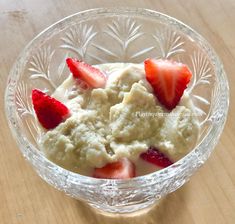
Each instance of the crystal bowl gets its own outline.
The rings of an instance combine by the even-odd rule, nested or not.
[[[82,200],[94,207],[104,211],[118,213],[133,212],[151,205],[159,199],[182,186],[208,158],[218,141],[225,123],[229,104],[229,87],[223,67],[218,57],[208,42],[194,30],[176,19],[155,11],[145,9],[121,8],[100,8],[77,13],[61,20],[49,27],[38,35],[27,45],[18,58],[10,72],[5,95],[5,110],[9,125],[15,139],[24,157],[28,160],[39,175],[47,182],[56,188],[77,199]],[[163,58],[176,60],[187,64],[194,75],[187,90],[195,105],[201,128],[199,139],[192,151],[179,161],[167,168],[147,175],[125,180],[96,179],[91,177],[83,176],[64,169],[45,158],[39,148],[37,142],[40,135],[40,129],[35,118],[30,96],[32,88],[38,88],[52,93],[55,89],[65,79],[69,72],[64,62],[67,56],[78,58],[92,64],[115,62],[125,62],[142,63],[145,58]]]

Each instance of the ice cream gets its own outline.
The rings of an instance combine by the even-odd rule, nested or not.
[[[67,106],[71,112],[70,117],[53,129],[45,132],[41,137],[40,144],[43,152],[50,160],[63,167],[72,171],[87,175],[91,175],[93,169],[102,167],[109,163],[115,162],[124,157],[135,163],[137,175],[142,175],[160,168],[150,165],[140,159],[141,153],[146,152],[150,146],[154,146],[169,157],[172,161],[176,161],[189,152],[197,140],[199,131],[199,127],[193,104],[185,91],[177,107],[171,110],[167,110],[156,98],[152,87],[146,79],[144,67],[142,64],[134,64],[114,63],[112,64],[104,64],[95,66],[108,76],[106,85],[102,88],[89,88],[83,81],[76,79],[71,75],[56,89],[52,96]]]

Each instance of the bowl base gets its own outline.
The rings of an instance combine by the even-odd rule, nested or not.
[[[156,200],[143,203],[139,204],[130,205],[126,206],[106,206],[89,203],[89,205],[93,208],[95,213],[98,213],[107,216],[113,216],[123,214],[123,215],[134,216],[138,216],[138,215],[146,213],[154,207],[159,205],[159,204],[162,199],[158,200]]]

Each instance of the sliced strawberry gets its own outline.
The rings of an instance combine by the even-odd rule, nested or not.
[[[154,147],[150,147],[147,151],[141,154],[140,157],[144,160],[148,162],[163,168],[167,167],[173,164],[173,162],[162,153],[156,148]]]
[[[94,88],[100,88],[105,86],[106,80],[106,76],[98,69],[82,61],[72,58],[67,58],[66,61],[69,68],[74,77],[82,80],[88,84],[90,86]]]
[[[183,94],[184,91],[187,87],[187,85],[190,81],[192,74],[187,66],[184,64],[172,61],[166,60],[147,59],[144,63],[145,63],[145,68],[146,78],[153,88],[155,94],[160,103],[164,105],[169,110],[173,109],[178,103]]]
[[[130,160],[126,158],[123,158],[118,161],[113,163],[110,163],[101,168],[95,168],[95,170],[93,176],[93,177],[107,179],[126,179],[130,178],[135,177],[135,166]]]
[[[32,93],[32,100],[34,109],[38,119],[41,124],[44,128],[49,129],[55,128],[55,127],[66,119],[69,115],[69,109],[63,104],[54,98],[51,97],[39,90],[33,88]]]

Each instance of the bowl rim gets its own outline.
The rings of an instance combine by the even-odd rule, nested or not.
[[[94,8],[78,12],[68,16],[52,24],[42,31],[31,40],[20,53],[9,73],[5,93],[5,112],[9,126],[11,130],[12,134],[23,154],[28,160],[27,155],[24,155],[23,150],[32,150],[35,156],[37,156],[40,162],[45,161],[58,173],[56,174],[65,176],[67,181],[76,184],[85,183],[98,184],[107,183],[113,185],[125,186],[132,182],[137,182],[142,181],[146,178],[155,178],[159,176],[165,179],[170,178],[175,175],[175,168],[172,173],[172,168],[183,166],[186,164],[190,157],[194,154],[196,149],[204,147],[210,144],[215,137],[217,140],[215,144],[217,143],[222,132],[226,121],[229,104],[229,86],[223,66],[214,50],[204,37],[203,37],[193,29],[179,20],[163,13],[149,9],[128,7],[119,7],[115,8]],[[213,111],[223,105],[222,112],[223,110],[223,115],[213,128],[211,128],[203,139],[186,155],[175,163],[168,167],[152,173],[124,180],[116,179],[99,179],[75,173],[61,167],[47,159],[37,148],[38,148],[29,142],[26,137],[17,131],[16,131],[20,126],[17,121],[17,114],[14,104],[8,102],[8,99],[12,97],[13,92],[9,90],[9,85],[16,86],[17,76],[16,78],[15,71],[19,64],[24,63],[22,59],[27,52],[40,37],[50,31],[57,28],[62,23],[77,17],[89,16],[91,14],[114,14],[112,13],[121,14],[129,13],[133,15],[147,17],[154,19],[158,18],[170,20],[174,26],[178,26],[195,40],[195,39],[210,51],[210,60],[212,56],[214,63],[216,74],[222,80],[225,85],[223,89],[223,95],[225,100],[223,103],[220,98],[211,110]],[[218,85],[222,85],[219,82]]]

